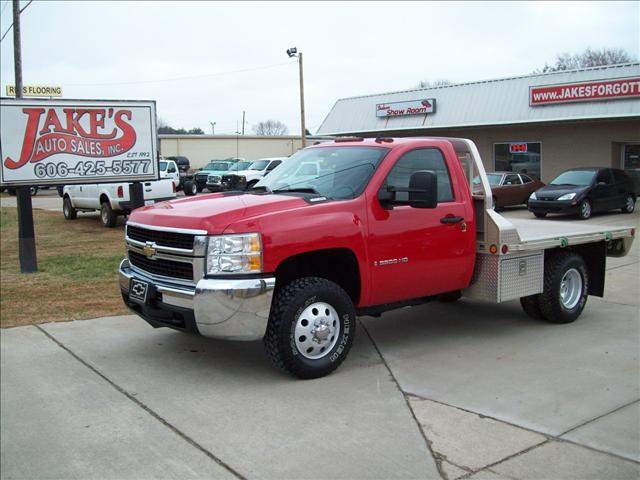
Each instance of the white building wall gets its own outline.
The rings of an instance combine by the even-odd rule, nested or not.
[[[287,136],[271,137],[261,136],[191,135],[159,135],[161,156],[165,157],[178,155],[187,157],[190,161],[192,168],[202,168],[211,160],[234,157],[252,160],[268,157],[290,156],[301,148],[301,137]],[[307,138],[307,145],[311,144],[316,140]]]

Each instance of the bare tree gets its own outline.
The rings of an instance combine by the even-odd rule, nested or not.
[[[256,135],[267,136],[280,136],[288,134],[288,127],[283,123],[279,121],[270,119],[265,121],[262,121],[252,127],[252,129]]]
[[[452,85],[454,83],[453,82],[447,79],[437,79],[439,80],[431,81],[425,80],[419,81],[417,85],[416,84],[416,88],[432,88]]]
[[[542,73],[559,71],[616,64],[625,63],[636,61],[629,53],[622,49],[618,48],[606,48],[596,49],[587,48],[583,52],[572,54],[566,52],[556,55],[555,64],[551,65],[546,64],[542,69],[538,69],[532,73]]]

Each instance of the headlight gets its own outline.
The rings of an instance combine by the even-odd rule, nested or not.
[[[559,197],[558,200],[571,200],[575,198],[576,194],[577,193],[569,193]]]
[[[236,273],[260,273],[262,270],[261,243],[259,234],[255,233],[249,234],[212,236],[208,238],[207,263],[206,270],[208,274],[212,275]]]
[[[537,200],[537,197],[535,192],[534,192],[530,195],[529,200]]]

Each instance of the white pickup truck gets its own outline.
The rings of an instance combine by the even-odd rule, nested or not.
[[[101,223],[106,227],[115,227],[118,215],[128,215],[132,209],[132,204],[130,198],[130,183],[110,183],[108,184],[96,184],[66,185],[63,190],[63,215],[68,220],[76,219],[78,210],[85,212],[99,210]],[[176,184],[172,178],[153,181],[143,182],[143,192],[145,205],[148,205],[176,198]]]

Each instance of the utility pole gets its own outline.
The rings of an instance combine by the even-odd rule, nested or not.
[[[17,200],[18,229],[20,268],[22,273],[33,273],[37,272],[37,262],[32,208],[32,201],[29,186],[21,186],[16,188]],[[14,64],[16,99],[22,98],[23,83],[22,78],[21,44],[20,35],[20,9],[19,0],[13,0],[13,22]]]
[[[243,111],[242,124],[242,134],[244,137],[245,133],[245,111]]]
[[[215,126],[217,122],[210,122],[212,130],[212,135],[215,135]]]
[[[298,55],[299,71],[300,93],[301,122],[301,140],[302,148],[306,148],[306,134],[305,119],[304,98],[303,75],[303,61],[302,52],[299,52]]]

